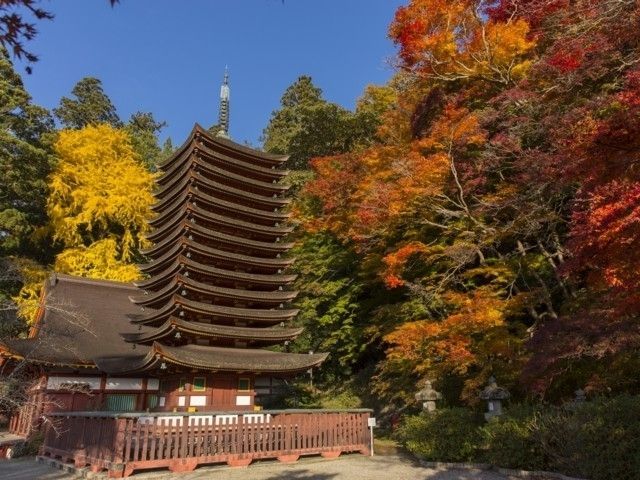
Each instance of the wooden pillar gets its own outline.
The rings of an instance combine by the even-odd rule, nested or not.
[[[106,379],[107,378],[106,374],[102,374],[100,382],[100,388],[98,401],[97,410],[99,410],[103,409],[103,406],[105,402]]]
[[[116,422],[116,434],[112,446],[113,450],[111,454],[111,462],[108,473],[108,478],[122,478],[125,473],[125,461],[124,454],[126,438],[126,433],[127,419],[123,418],[119,418],[115,420]]]
[[[136,410],[141,411],[145,410],[146,408],[147,390],[148,382],[148,378],[143,376],[142,381],[142,389],[140,394],[139,394],[137,399]]]

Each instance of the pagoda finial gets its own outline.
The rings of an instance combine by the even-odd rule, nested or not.
[[[230,97],[229,78],[228,67],[225,66],[224,80],[220,92],[220,100],[218,126],[219,128],[217,136],[229,138],[229,117]]]

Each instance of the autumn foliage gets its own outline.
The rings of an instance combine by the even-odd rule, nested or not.
[[[419,377],[436,379],[441,386],[456,385],[451,398],[473,402],[478,388],[492,373],[516,392],[561,398],[580,386],[593,390],[640,388],[640,381],[624,379],[606,366],[612,362],[625,372],[640,344],[640,244],[640,169],[640,69],[640,6],[623,0],[589,1],[534,0],[472,1],[413,0],[397,11],[388,33],[398,47],[398,72],[390,84],[392,105],[382,111],[377,143],[365,149],[311,160],[316,178],[306,186],[298,214],[308,231],[329,232],[360,255],[363,275],[372,289],[385,288],[388,296],[368,300],[366,312],[372,344],[385,351],[375,377],[375,391],[391,401],[410,401],[411,387]]]
[[[47,233],[58,248],[53,267],[56,272],[87,277],[131,282],[141,275],[135,263],[139,256],[138,251],[145,243],[144,235],[148,228],[147,221],[151,216],[153,177],[142,165],[132,147],[127,132],[105,124],[59,132],[54,146],[57,164],[48,181],[49,195],[46,203],[49,223],[42,234]],[[39,303],[40,290],[46,275],[44,269],[31,262],[23,263],[24,286],[16,298],[23,317],[31,321]]]
[[[96,126],[89,126],[79,130],[64,130],[59,134],[55,149],[60,161],[51,177],[48,209],[54,240],[60,241],[68,248],[85,248],[97,241],[109,239],[112,247],[112,256],[128,263],[143,240],[142,236],[148,228],[146,222],[151,216],[153,175],[145,170],[137,161],[129,137],[125,132],[105,124]]]

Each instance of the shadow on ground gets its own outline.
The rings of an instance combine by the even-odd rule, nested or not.
[[[273,475],[274,476],[265,477],[264,480],[328,480],[336,478],[338,475],[338,473],[317,473],[313,472],[308,469],[299,469],[301,470],[288,471]]]
[[[24,458],[9,460],[4,460],[0,461],[0,479],[5,480],[57,480],[68,479],[71,477],[69,473],[55,469],[45,464],[37,463],[33,457]]]

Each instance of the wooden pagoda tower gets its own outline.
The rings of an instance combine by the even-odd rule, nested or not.
[[[326,354],[296,354],[277,347],[295,339],[303,329],[289,326],[298,311],[290,305],[297,293],[290,288],[296,276],[286,271],[294,260],[286,255],[293,245],[286,239],[293,228],[288,224],[286,170],[280,168],[287,157],[260,152],[229,140],[229,86],[225,74],[218,125],[209,131],[196,124],[186,142],[159,167],[153,210],[157,215],[149,222],[153,230],[147,235],[152,246],[143,252],[149,261],[140,268],[147,278],[134,284],[91,279],[55,274],[45,283],[42,307],[28,338],[9,339],[0,344],[0,358],[4,361],[22,359],[43,366],[41,393],[66,410],[101,409],[124,411],[141,410],[225,410],[254,409],[257,396],[267,399],[286,378],[309,370],[324,361]],[[57,308],[48,308],[49,304],[72,305],[76,316],[87,324],[79,326]],[[66,387],[81,385],[90,394],[82,395]]]
[[[170,397],[168,402],[183,406],[190,406],[188,395],[180,395],[188,386],[199,391],[209,383],[229,386],[211,401],[224,406],[253,406],[255,377],[260,374],[289,375],[306,371],[322,362],[326,354],[296,354],[266,350],[265,347],[286,343],[296,338],[303,330],[288,326],[298,311],[289,304],[298,294],[289,287],[296,277],[285,272],[294,260],[286,255],[293,245],[285,240],[293,228],[287,224],[288,186],[281,183],[288,172],[280,167],[288,156],[268,154],[239,145],[228,138],[229,98],[228,76],[226,72],[221,94],[219,125],[214,133],[196,124],[186,142],[161,166],[155,196],[158,202],[151,208],[158,214],[150,223],[154,230],[146,236],[154,245],[141,253],[151,260],[140,269],[150,277],[136,284],[140,293],[129,298],[139,309],[139,313],[129,315],[131,322],[139,327],[139,332],[121,334],[135,348],[148,348],[147,353],[132,362],[130,357],[98,359],[98,367],[110,373],[125,374],[156,374],[176,380],[175,401]],[[234,395],[228,395],[235,390],[249,395]],[[207,378],[208,374],[216,374],[216,378]]]

